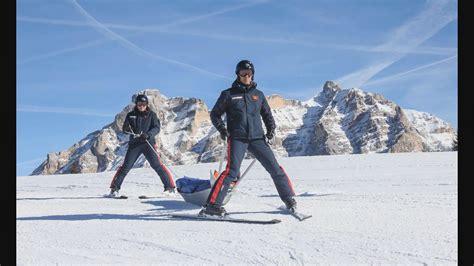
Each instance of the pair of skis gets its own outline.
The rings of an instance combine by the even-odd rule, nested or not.
[[[214,216],[210,215],[192,214],[171,214],[170,217],[178,219],[193,220],[217,221],[224,222],[242,223],[251,224],[274,224],[279,223],[282,221],[278,219],[266,220],[259,220],[240,218],[234,218],[227,215],[225,216]]]
[[[258,224],[276,224],[281,222],[281,220],[277,219],[263,220],[255,219],[239,218],[235,218],[230,215],[222,216],[217,216],[198,214],[171,214],[170,217],[178,219],[199,220],[211,221],[230,222],[235,223]],[[302,221],[312,217],[312,215],[302,213],[296,210],[292,210],[288,209],[284,206],[281,206],[277,208],[283,211],[283,213],[291,215],[300,221]],[[143,199],[164,198],[168,196],[150,196],[142,195],[137,198]],[[116,199],[128,199],[128,196],[122,195],[118,197],[110,197]]]
[[[172,218],[182,219],[199,220],[214,221],[227,222],[239,223],[256,224],[276,224],[282,221],[278,219],[262,220],[254,219],[238,218],[234,218],[228,215],[224,216],[217,216],[197,214],[171,214]],[[289,214],[301,221],[305,220],[312,217],[312,215],[307,214],[294,210],[287,209],[285,206],[282,206],[277,209],[283,210],[285,214]]]

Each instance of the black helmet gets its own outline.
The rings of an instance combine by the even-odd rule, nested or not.
[[[137,95],[135,100],[135,104],[137,104],[139,102],[146,102],[148,105],[148,99],[146,95],[139,94],[141,95]]]
[[[252,63],[248,60],[242,60],[237,64],[235,72],[238,76],[239,71],[243,69],[248,69],[252,70],[252,73],[254,76],[255,72],[254,67]]]

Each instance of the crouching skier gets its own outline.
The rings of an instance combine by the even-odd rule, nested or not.
[[[172,176],[160,159],[156,151],[155,136],[160,132],[160,122],[156,114],[148,106],[148,98],[144,95],[138,95],[135,100],[136,105],[133,111],[129,112],[126,116],[122,129],[126,133],[130,133],[129,144],[122,167],[120,166],[112,180],[110,187],[111,191],[108,197],[118,197],[120,189],[125,177],[128,173],[136,161],[142,153],[159,176],[163,184],[165,194],[171,194],[175,195],[175,185]]]
[[[240,167],[247,149],[253,154],[271,176],[280,197],[288,209],[296,209],[295,194],[290,180],[284,170],[278,163],[265,137],[270,140],[274,137],[276,125],[267,101],[263,93],[256,88],[257,84],[253,81],[255,72],[253,64],[247,60],[242,60],[237,64],[235,72],[238,76],[230,88],[222,91],[210,114],[212,123],[220,133],[222,139],[228,141],[227,164],[225,169],[214,183],[201,214],[224,216],[227,212],[222,206],[225,197],[240,178]],[[221,117],[226,112],[227,122],[227,130]],[[264,133],[261,122],[262,117],[266,127],[266,136]]]

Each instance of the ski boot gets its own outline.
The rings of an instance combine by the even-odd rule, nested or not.
[[[117,189],[112,188],[109,194],[104,195],[105,197],[110,198],[116,198],[120,197],[119,190]]]
[[[284,202],[286,206],[286,208],[292,212],[295,212],[297,207],[297,203],[295,199],[293,198],[295,197],[291,197],[284,201]]]
[[[219,216],[223,217],[227,215],[227,213],[224,207],[219,207],[215,205],[211,204],[208,204],[203,207],[203,208],[199,213],[200,216],[204,216],[208,215],[213,216]]]
[[[163,195],[167,197],[177,197],[177,195],[176,188],[174,187],[170,187],[172,188],[168,188],[164,190]]]

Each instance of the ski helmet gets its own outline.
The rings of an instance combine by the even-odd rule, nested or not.
[[[245,69],[251,69],[253,76],[255,73],[254,67],[251,61],[247,60],[242,60],[236,65],[236,69],[235,72],[238,76],[239,71]]]
[[[144,102],[148,104],[148,99],[146,95],[139,94],[141,95],[137,95],[135,100],[135,104],[137,104],[139,102]]]

